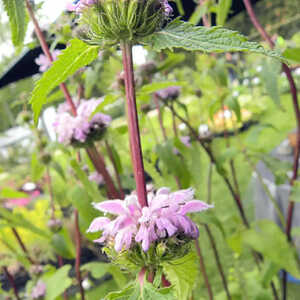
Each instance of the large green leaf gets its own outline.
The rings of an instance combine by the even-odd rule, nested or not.
[[[4,7],[7,14],[8,15],[10,24],[12,37],[12,41],[15,47],[17,47],[23,44],[26,32],[28,22],[27,21],[27,17],[25,7],[25,0],[3,0]]]
[[[68,275],[69,272],[71,268],[71,265],[66,265],[56,271],[55,273],[48,276],[43,277],[43,281],[45,282],[46,286],[46,293],[45,300],[54,300],[64,292],[67,288],[71,286],[72,282],[71,278]]]
[[[246,37],[240,34],[236,31],[229,30],[221,27],[215,27],[209,28],[201,26],[195,26],[187,22],[184,22],[176,19],[161,30],[147,37],[143,40],[146,44],[150,45],[154,50],[159,51],[166,49],[182,48],[191,51],[216,52],[225,52],[246,51],[263,54],[269,56],[282,59],[282,57],[278,52],[265,50],[260,44],[253,42],[249,42]]]
[[[70,46],[63,50],[56,61],[54,61],[51,67],[48,71],[44,73],[41,79],[37,82],[30,101],[34,112],[34,116],[35,122],[37,122],[41,109],[44,104],[48,103],[47,98],[48,94],[57,86],[65,81],[69,76],[73,75],[76,71],[85,66],[89,64],[97,58],[99,49],[98,47],[88,45],[78,39],[74,39],[70,41]]]
[[[197,260],[196,256],[194,252],[191,252],[182,258],[176,260],[169,263],[163,263],[163,271],[167,278],[171,283],[174,287],[177,295],[177,299],[184,300],[188,299],[191,294],[193,288],[198,274],[198,270],[196,262]]]
[[[0,198],[25,198],[29,197],[29,195],[23,192],[16,191],[9,187],[5,187],[1,189],[0,194]]]
[[[270,260],[273,263],[286,270],[291,273],[294,277],[300,278],[300,274],[299,270],[297,266],[296,254],[294,250],[288,242],[285,235],[276,224],[267,220],[263,220],[256,223],[257,227],[252,229],[246,230],[243,234],[243,242],[249,245],[255,250],[263,254],[265,258]]]

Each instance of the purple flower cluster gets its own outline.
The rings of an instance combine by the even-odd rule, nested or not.
[[[112,220],[106,217],[99,217],[93,220],[87,232],[93,232],[102,231],[102,237],[94,242],[100,243],[113,241],[115,250],[119,252],[124,249],[128,250],[134,242],[141,243],[142,249],[146,252],[149,248],[151,244],[160,239],[171,237],[177,234],[183,234],[187,237],[193,239],[198,238],[199,232],[197,227],[186,214],[192,212],[196,212],[205,210],[214,207],[198,200],[194,200],[194,193],[193,189],[180,190],[172,193],[168,188],[163,187],[155,193],[151,192],[148,193],[148,206],[142,208],[139,203],[136,195],[127,196],[124,200],[111,200],[93,204],[95,208],[105,213],[109,213],[118,216]]]
[[[55,132],[57,133],[59,142],[67,145],[72,142],[76,142],[85,143],[88,137],[95,132],[103,130],[111,121],[111,116],[100,113],[96,113],[91,119],[92,114],[97,107],[104,99],[91,99],[89,100],[82,100],[80,104],[77,107],[77,116],[71,115],[69,106],[65,103],[59,106],[54,124],[53,124]]]
[[[44,72],[51,66],[52,62],[48,59],[46,55],[42,54],[41,54],[35,59],[35,63],[40,66],[39,69],[40,72]],[[59,55],[61,51],[59,50],[55,50],[51,53],[54,61],[55,60],[56,60],[58,55]]]
[[[90,6],[96,3],[96,0],[76,0],[71,3],[68,3],[67,6],[67,10],[72,11],[73,11],[78,14],[80,14],[85,8]]]
[[[176,99],[176,98],[180,95],[181,87],[176,86],[173,86],[166,88],[156,92],[155,94],[162,100]]]
[[[102,184],[103,182],[103,176],[97,172],[96,171],[92,173],[88,176],[88,178],[89,180],[96,183],[98,185]]]

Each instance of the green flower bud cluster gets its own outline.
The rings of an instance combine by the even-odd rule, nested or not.
[[[152,244],[147,252],[143,251],[141,245],[137,243],[134,247],[129,250],[125,250],[120,252],[116,252],[113,246],[103,248],[103,250],[113,263],[117,265],[122,269],[130,271],[139,271],[143,267],[149,267],[153,269],[159,269],[164,262],[171,262],[172,260],[176,260],[183,257],[189,253],[191,248],[191,240],[183,235],[179,234],[170,238],[162,239],[158,240],[157,242]]]
[[[140,39],[153,33],[161,28],[166,18],[165,12],[160,0],[98,0],[95,4],[83,10],[80,19],[81,29],[79,34],[81,39],[90,44],[97,45],[113,45],[118,43],[123,40],[130,41],[134,43]]]

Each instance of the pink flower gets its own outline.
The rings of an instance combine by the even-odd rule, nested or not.
[[[166,17],[170,17],[172,15],[173,11],[173,10],[169,3],[168,4],[168,0],[160,0],[164,13]]]
[[[52,62],[48,59],[46,55],[42,54],[40,54],[38,58],[35,59],[35,63],[40,66],[39,70],[40,72],[44,72],[51,66]],[[59,50],[54,50],[52,53],[53,60],[56,60],[61,51]]]
[[[101,243],[112,240],[114,241],[114,247],[116,251],[127,250],[136,242],[141,243],[142,249],[146,252],[149,248],[151,244],[160,239],[170,237],[177,234],[183,234],[192,239],[198,238],[198,228],[186,214],[192,212],[198,212],[214,207],[199,200],[194,200],[194,193],[193,189],[180,190],[175,192],[171,192],[165,187],[158,190],[156,193],[148,192],[148,202],[149,206],[141,208],[136,195],[127,196],[124,201],[120,200],[110,200],[95,204],[94,207],[102,212],[117,215],[113,220],[106,217],[99,217],[94,219],[87,231],[92,232],[102,231],[102,237],[94,242]]]
[[[31,295],[32,299],[38,299],[45,296],[46,292],[46,286],[44,282],[40,280],[39,280],[36,285],[32,290]]]
[[[109,125],[111,121],[111,117],[107,115],[101,113],[97,113],[91,118],[92,114],[97,107],[104,99],[92,99],[90,100],[83,100],[77,107],[77,116],[73,116],[70,112],[70,107],[65,104],[66,103],[60,105],[57,110],[57,114],[56,119],[53,125],[56,132],[58,136],[58,142],[65,144],[69,144],[73,141],[84,143],[89,136],[96,132],[100,132],[104,128]]]
[[[89,180],[94,182],[99,185],[102,183],[103,183],[103,176],[97,172],[94,172],[90,174],[88,178],[89,178]]]

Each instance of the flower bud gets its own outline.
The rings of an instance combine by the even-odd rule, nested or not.
[[[116,44],[122,40],[135,42],[139,39],[149,35],[160,29],[165,21],[168,19],[172,12],[172,9],[166,0],[95,0],[94,4],[86,5],[80,12],[81,15],[80,22],[83,26],[81,33],[82,39],[91,44],[97,45],[110,44]]]
[[[62,221],[58,219],[50,219],[48,223],[48,226],[51,231],[55,233],[59,231],[62,227]]]

